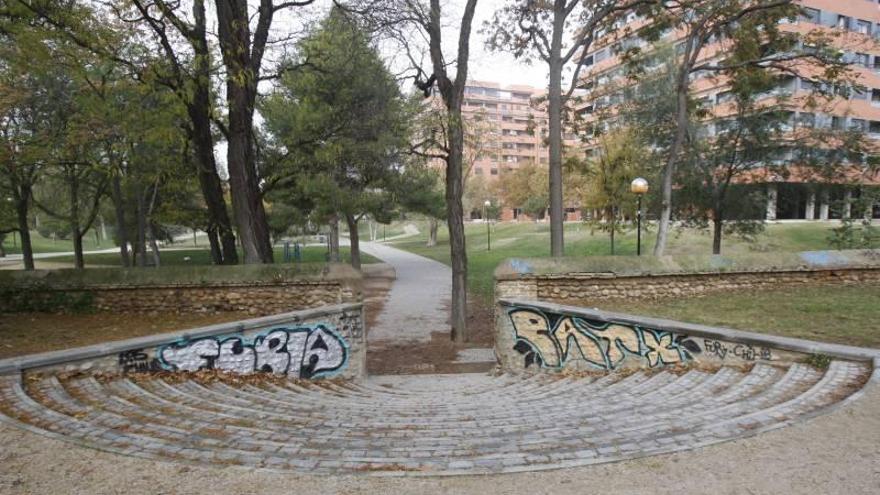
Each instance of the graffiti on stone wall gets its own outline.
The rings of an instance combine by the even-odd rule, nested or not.
[[[706,354],[722,360],[733,357],[747,361],[768,360],[772,360],[772,353],[769,348],[762,346],[757,348],[748,344],[728,344],[715,340],[705,339],[703,344]]]
[[[124,373],[133,372],[139,372],[162,371],[162,366],[158,359],[152,358],[145,352],[141,349],[135,349],[122,352],[118,356],[118,365]]]
[[[524,366],[528,367],[534,364],[540,367],[562,368],[572,361],[583,360],[598,368],[608,370],[617,368],[627,360],[639,360],[650,367],[686,362],[701,352],[699,345],[686,336],[663,331],[590,320],[583,318],[528,309],[519,308],[508,311],[515,333],[516,341],[514,349],[524,356]]]
[[[262,372],[288,375],[298,378],[310,378],[329,375],[342,369],[347,363],[349,349],[345,340],[330,329],[320,324],[314,327],[276,328],[247,342],[246,338],[237,336],[221,338],[211,337],[184,341],[160,347],[156,352],[163,369],[179,371],[194,371],[202,369],[214,369],[238,373]]]

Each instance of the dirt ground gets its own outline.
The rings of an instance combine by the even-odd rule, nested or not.
[[[75,446],[0,424],[0,494],[201,494],[205,493],[256,494],[320,493],[325,494],[370,494],[383,493],[424,495],[433,493],[476,494],[631,494],[635,493],[668,494],[880,494],[880,388],[875,384],[867,394],[851,405],[805,423],[748,438],[686,452],[587,467],[531,473],[440,478],[381,478],[362,476],[318,477],[226,466],[206,467],[125,457]]]
[[[243,319],[253,317],[243,313],[227,312],[204,314],[175,314],[137,315],[102,313],[78,314],[23,313],[9,314],[0,314],[0,358],[4,358],[21,355],[89,345],[107,341],[119,340]]]

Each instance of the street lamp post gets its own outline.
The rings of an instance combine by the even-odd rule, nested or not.
[[[487,251],[491,251],[491,242],[490,223],[488,217],[488,208],[492,205],[489,199],[484,202],[484,209],[483,216],[486,223],[487,229]]]
[[[16,235],[17,231],[13,230],[12,232],[13,240],[13,248],[17,248],[17,240]],[[14,200],[12,197],[7,197],[6,201],[13,204]]]
[[[641,230],[642,208],[642,196],[648,192],[648,183],[645,179],[638,177],[631,182],[631,192],[637,195],[638,202],[637,211],[637,255],[641,256]]]

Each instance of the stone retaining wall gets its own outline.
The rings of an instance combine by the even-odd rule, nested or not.
[[[630,299],[658,299],[669,297],[696,296],[715,292],[735,290],[753,290],[821,284],[845,284],[880,283],[880,254],[875,251],[841,251],[831,253],[819,252],[769,256],[765,261],[756,256],[745,259],[714,257],[693,257],[682,260],[674,258],[647,258],[596,257],[585,260],[556,262],[544,260],[508,260],[496,270],[496,298],[523,298],[589,307],[596,301]],[[605,270],[597,270],[605,260]]]
[[[366,375],[366,333],[362,304],[356,303],[329,306],[222,324],[65,350],[0,360],[0,374],[25,371],[48,372],[106,372],[117,373],[175,371],[184,372],[211,369],[240,374],[264,372],[304,379],[331,377],[357,379]]]
[[[536,370],[543,371],[611,371],[620,369],[676,367],[706,364],[750,365],[758,362],[788,364],[796,362],[810,362],[818,365],[824,357],[858,361],[869,361],[880,357],[880,350],[861,348],[766,335],[721,328],[550,303],[525,299],[504,298],[497,301],[495,336],[495,351],[502,369],[506,371]]]
[[[250,266],[146,269],[141,271],[116,269],[108,270],[97,269],[74,273],[67,270],[38,272],[12,277],[0,273],[0,312],[35,311],[63,312],[80,310],[125,313],[198,312],[233,311],[254,314],[271,314],[335,304],[360,301],[362,297],[361,275],[346,265],[331,265],[320,270],[303,272],[289,267],[266,267],[254,268]]]

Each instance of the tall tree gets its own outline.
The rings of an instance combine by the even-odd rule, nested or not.
[[[147,28],[152,34],[165,59],[165,64],[157,65],[163,70],[155,75],[157,80],[173,89],[180,100],[185,104],[189,122],[185,129],[192,143],[194,160],[188,162],[194,166],[208,212],[209,219],[206,231],[212,247],[212,255],[216,264],[236,264],[238,260],[235,238],[214,153],[215,140],[211,122],[217,122],[211,79],[214,73],[212,65],[213,55],[206,36],[208,31],[205,0],[193,0],[191,15],[186,16],[180,3],[163,0],[130,0],[138,15],[135,19]]]
[[[645,169],[648,155],[648,150],[635,129],[629,128],[619,128],[599,137],[597,152],[591,160],[569,160],[569,165],[577,169],[585,178],[581,204],[585,207],[602,211],[601,218],[594,218],[592,222],[593,226],[610,234],[610,254],[615,255],[615,234],[622,231],[621,217],[631,217],[635,212],[635,206],[630,188],[631,181],[640,176],[650,175],[650,171]]]
[[[253,34],[251,30],[252,13],[248,10],[248,2],[243,0],[215,0],[218,20],[218,34],[223,62],[226,69],[226,103],[228,111],[227,150],[227,163],[234,214],[243,251],[245,263],[272,263],[273,257],[268,224],[260,188],[260,178],[256,165],[256,154],[254,138],[254,115],[258,84],[262,76],[262,64],[275,14],[280,10],[301,7],[311,4],[315,0],[286,1],[260,0]]]
[[[288,72],[282,79],[279,89],[263,106],[268,128],[273,131],[290,159],[301,162],[293,174],[276,179],[290,184],[297,181],[296,172],[311,185],[299,191],[313,197],[328,213],[342,217],[348,226],[351,249],[351,264],[360,269],[358,223],[366,214],[387,222],[395,208],[393,191],[401,171],[403,151],[408,149],[408,107],[394,79],[384,65],[367,34],[343,10],[334,8],[314,33],[298,44],[298,60],[289,63],[301,66],[299,70]]]
[[[496,186],[500,199],[505,205],[519,209],[536,221],[540,218],[546,210],[549,202],[548,193],[548,177],[542,167],[532,163],[528,163],[515,169],[508,171],[501,175]]]
[[[12,2],[7,16],[15,20],[32,19],[61,38],[126,68],[135,79],[150,83],[157,81],[171,88],[187,106],[190,122],[187,132],[191,137],[195,151],[195,168],[210,217],[208,233],[213,245],[222,244],[222,250],[212,250],[213,254],[222,253],[214,262],[236,264],[238,258],[233,230],[228,215],[222,186],[214,156],[214,141],[211,123],[215,118],[211,82],[213,71],[207,35],[205,0],[192,0],[192,18],[186,16],[180,2],[165,0],[132,0],[121,2],[108,2],[104,5],[115,17],[103,16],[94,3],[86,5],[74,0],[19,0]],[[163,55],[166,63],[157,63],[150,57],[142,56],[155,49],[141,47],[140,42],[148,43],[152,40],[156,51]]]
[[[563,139],[564,110],[580,82],[580,73],[589,50],[600,28],[608,27],[620,15],[650,2],[639,0],[620,1],[614,0],[554,0],[550,1],[512,0],[496,13],[491,23],[487,22],[485,29],[489,36],[488,44],[491,48],[509,51],[519,58],[538,58],[548,65],[549,81],[547,100],[548,107],[549,187],[551,236],[551,256],[558,257],[564,256]],[[563,70],[573,65],[572,77],[563,89]]]

